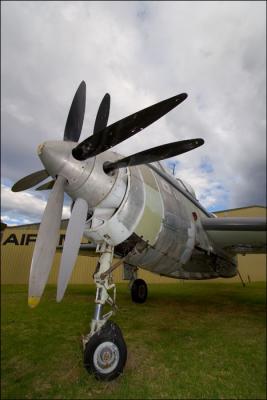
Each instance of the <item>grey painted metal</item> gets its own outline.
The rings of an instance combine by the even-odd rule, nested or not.
[[[88,209],[88,205],[86,201],[82,199],[77,199],[74,204],[71,215],[68,225],[66,233],[62,256],[60,266],[58,278],[57,289],[57,302],[61,301],[63,297],[69,280],[77,258],[80,246],[81,239],[83,235],[84,227],[86,220]]]
[[[64,186],[66,182],[65,178],[59,176],[57,179],[49,197],[47,203],[42,219],[39,230],[34,250],[30,272],[29,285],[29,305],[33,306],[37,305],[47,282],[49,274],[52,264],[59,238],[59,232],[61,221],[62,211],[64,196]]]

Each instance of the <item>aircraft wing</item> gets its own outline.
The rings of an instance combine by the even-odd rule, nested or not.
[[[213,243],[226,251],[234,254],[259,253],[266,253],[266,218],[262,217],[257,218],[233,217],[226,217],[222,218],[202,218],[202,225],[209,238]]]

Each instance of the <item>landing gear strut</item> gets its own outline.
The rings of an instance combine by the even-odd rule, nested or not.
[[[84,365],[88,372],[94,374],[97,379],[110,381],[122,373],[127,359],[127,348],[120,329],[114,322],[108,320],[115,312],[117,308],[116,303],[116,288],[112,280],[111,274],[104,274],[110,269],[113,257],[114,248],[104,242],[97,250],[101,254],[100,259],[94,274],[94,280],[97,287],[95,302],[95,307],[94,316],[91,322],[91,330],[89,334],[83,338],[84,354]],[[104,315],[101,313],[106,302],[112,307],[111,311]],[[113,297],[109,296],[108,290],[113,290]]]

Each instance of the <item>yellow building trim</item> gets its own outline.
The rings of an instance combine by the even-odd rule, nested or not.
[[[250,207],[231,209],[214,212],[215,215],[219,217],[266,217],[266,213],[267,211],[266,207],[260,206],[248,206]]]

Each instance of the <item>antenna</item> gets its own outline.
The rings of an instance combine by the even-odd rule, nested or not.
[[[175,176],[176,163],[174,161],[173,166],[173,176]]]

